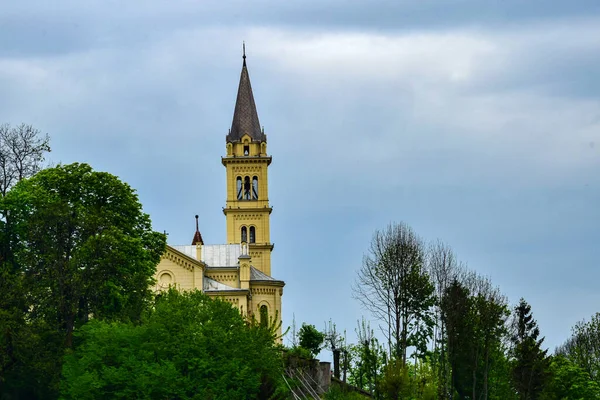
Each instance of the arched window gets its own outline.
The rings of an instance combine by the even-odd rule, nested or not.
[[[247,242],[247,230],[246,226],[242,226],[241,229],[241,242]]]
[[[260,326],[263,327],[267,327],[268,325],[268,309],[266,305],[262,305],[261,307],[260,305]]]
[[[255,243],[255,227],[253,226],[251,226],[249,230],[249,243]]]
[[[247,175],[244,179],[244,191],[243,198],[246,200],[250,200],[251,198],[251,188],[250,179]]]
[[[236,189],[237,187],[237,199],[240,200],[241,200],[243,196],[242,185],[242,179],[241,177],[237,177],[236,184],[237,184]]]
[[[254,199],[258,199],[258,179],[255,175],[252,179],[252,198]]]

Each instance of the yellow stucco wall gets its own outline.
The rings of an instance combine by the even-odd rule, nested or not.
[[[270,276],[271,272],[271,252],[273,247],[270,240],[270,215],[272,211],[268,198],[268,168],[272,158],[268,156],[266,143],[252,142],[248,135],[244,135],[240,143],[227,143],[227,156],[222,158],[222,162],[226,169],[227,190],[226,205],[223,211],[226,215],[227,233],[227,243],[242,243],[242,227],[247,227],[247,242],[251,241],[249,231],[251,227],[255,227],[255,243],[250,243],[250,250],[253,257],[253,266]],[[258,198],[250,200],[237,199],[238,185],[238,177],[244,181],[245,177],[258,178]],[[247,145],[249,151],[245,156],[244,150]]]
[[[181,290],[191,290],[195,289],[202,290],[204,272],[200,263],[195,262],[187,257],[172,251],[168,248],[163,255],[157,267],[154,277],[156,281],[156,289],[161,290],[173,286]]]

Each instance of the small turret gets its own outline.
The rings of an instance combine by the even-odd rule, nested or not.
[[[249,289],[250,275],[250,269],[251,257],[248,253],[248,245],[245,241],[240,244],[241,248],[240,255],[238,258],[240,271],[239,275],[240,283],[240,289]]]
[[[204,245],[204,243],[201,234],[199,230],[199,226],[198,221],[199,216],[197,215],[195,215],[196,223],[196,230],[191,244],[194,245],[199,245],[197,244]]]

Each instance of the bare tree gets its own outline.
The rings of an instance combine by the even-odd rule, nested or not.
[[[4,124],[0,126],[0,195],[5,196],[8,191],[13,186],[20,180],[30,177],[39,171],[44,160],[45,153],[50,152],[49,139],[49,135],[43,135],[39,130],[28,124],[21,124],[13,128],[8,124]]]
[[[429,245],[427,267],[435,288],[436,299],[438,300],[435,309],[435,313],[436,327],[434,335],[433,345],[434,353],[439,354],[439,362],[434,363],[434,368],[439,380],[438,391],[439,398],[451,398],[452,394],[450,383],[450,366],[448,362],[446,336],[446,325],[441,313],[441,300],[452,282],[457,276],[461,267],[459,266],[455,255],[451,247],[439,240],[438,240]]]
[[[488,277],[484,277],[473,271],[465,269],[460,272],[462,282],[469,290],[475,301],[475,308],[477,316],[476,330],[479,337],[478,344],[471,347],[472,351],[473,393],[475,399],[477,388],[480,388],[479,398],[487,400],[489,389],[489,375],[491,364],[490,356],[494,348],[502,346],[502,340],[507,336],[506,325],[509,313],[507,297],[500,292],[498,287],[494,286]],[[477,381],[477,371],[482,371],[482,381],[480,386]]]
[[[435,302],[434,289],[424,265],[425,255],[423,243],[410,227],[403,223],[390,224],[384,231],[376,231],[373,236],[368,254],[364,256],[362,266],[358,272],[358,276],[353,289],[353,296],[380,321],[382,330],[388,342],[389,352],[406,364],[407,347],[415,346],[418,352],[424,352],[427,341],[432,334],[433,324],[432,307]]]

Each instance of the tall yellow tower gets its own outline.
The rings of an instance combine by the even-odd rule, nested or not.
[[[244,51],[242,68],[231,129],[226,137],[226,156],[222,157],[222,163],[226,168],[227,190],[226,204],[223,210],[226,217],[227,229],[227,240],[229,244],[248,243],[249,253],[254,267],[267,275],[271,277],[271,252],[274,246],[270,241],[270,216],[272,209],[269,204],[268,193],[268,168],[271,163],[272,159],[267,153],[267,138],[260,125],[246,63],[246,56]]]
[[[164,290],[172,286],[182,290],[201,290],[209,296],[221,298],[235,306],[245,316],[255,318],[261,325],[274,324],[281,335],[282,298],[285,282],[275,279],[271,275],[271,252],[274,246],[270,241],[270,218],[271,210],[268,197],[268,168],[272,159],[267,153],[267,139],[260,125],[248,73],[244,51],[243,64],[231,128],[226,138],[226,153],[221,162],[226,168],[227,190],[226,204],[223,209],[227,225],[227,244],[205,244],[196,219],[196,230],[191,245],[168,245],[157,268],[155,276],[157,290]]]

